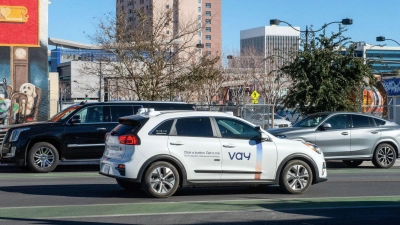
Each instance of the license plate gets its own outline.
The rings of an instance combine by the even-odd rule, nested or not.
[[[102,173],[109,174],[110,167],[111,166],[106,164],[103,166]]]

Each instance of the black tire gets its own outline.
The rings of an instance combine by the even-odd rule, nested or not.
[[[158,198],[165,198],[170,196],[175,193],[179,186],[179,174],[176,168],[172,164],[163,161],[159,161],[152,164],[150,166],[146,171],[143,180],[143,188],[146,193],[150,196]]]
[[[280,187],[284,192],[294,194],[301,194],[308,190],[312,182],[313,176],[312,171],[308,164],[301,160],[292,160],[287,163],[283,169],[280,175],[280,179],[279,183]]]
[[[397,155],[396,151],[392,145],[383,143],[384,144],[379,144],[375,150],[372,161],[375,167],[380,168],[384,168],[386,169],[391,167],[395,164]]]
[[[59,159],[59,155],[57,150],[52,144],[45,142],[39,142],[35,144],[34,144],[30,150],[29,151],[27,157],[27,163],[30,170],[34,172],[41,173],[45,173],[53,171],[56,167],[58,163]]]
[[[136,183],[132,182],[122,179],[116,179],[117,182],[119,186],[123,188],[128,191],[138,191],[140,190],[142,186],[141,183]]]
[[[363,163],[363,160],[343,160],[343,162],[346,166],[351,167],[357,167]]]

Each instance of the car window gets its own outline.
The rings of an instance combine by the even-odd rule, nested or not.
[[[313,114],[300,121],[293,125],[293,127],[314,127],[319,125],[328,115],[329,114]]]
[[[132,115],[134,114],[132,106],[125,106],[119,105],[117,106],[112,106],[110,107],[111,113],[111,122],[118,122],[118,118],[121,117],[125,116]]]
[[[352,115],[352,120],[353,126],[351,127],[355,128],[370,127],[375,127],[375,123],[371,117],[359,115]]]
[[[348,126],[348,116],[346,115],[335,115],[325,121],[324,123],[329,123],[331,125],[331,129],[346,129]]]
[[[373,119],[376,124],[376,126],[382,126],[386,124],[386,121],[375,118],[373,118]]]
[[[259,135],[259,131],[257,130],[253,127],[241,121],[233,119],[227,118],[216,118],[216,121],[222,137],[225,138],[249,139],[257,138]]]
[[[56,122],[60,121],[64,119],[73,112],[77,109],[83,106],[81,105],[75,105],[71,106],[67,108],[53,116],[50,120],[52,122]]]
[[[282,117],[278,115],[274,115],[274,119],[284,119]]]
[[[211,125],[210,118],[208,117],[194,117],[190,118],[183,118],[177,119],[177,121],[175,125],[176,133],[177,136],[182,136],[203,137],[213,137],[213,133]]]
[[[153,130],[152,135],[169,135],[171,130],[172,125],[174,120],[168,120],[163,122],[159,125]]]
[[[94,106],[90,107],[87,107],[83,109],[74,115],[79,115],[80,117],[81,123],[98,123],[103,122],[103,106]]]

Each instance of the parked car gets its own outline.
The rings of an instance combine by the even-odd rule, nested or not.
[[[292,126],[291,122],[280,116],[276,114],[267,113],[263,114],[264,113],[256,113],[249,118],[248,121],[252,123],[260,126],[265,129],[270,128],[277,128],[290,127]],[[274,126],[272,126],[272,114],[274,118],[273,119]]]
[[[106,147],[100,163],[100,174],[114,178],[121,187],[128,190],[137,190],[142,187],[147,194],[154,197],[167,197],[173,195],[178,187],[229,185],[239,186],[252,185],[269,185],[278,184],[285,192],[297,194],[303,193],[313,184],[326,180],[327,172],[323,155],[319,148],[312,144],[276,138],[259,127],[229,113],[204,111],[182,112],[162,112],[149,110],[142,114],[120,118],[119,125],[106,135]]]
[[[191,104],[176,102],[128,101],[118,101],[116,102],[102,102],[88,103],[84,102],[71,106],[55,115],[49,121],[13,125],[0,128],[0,143],[2,147],[0,153],[0,163],[5,164],[27,167],[34,172],[49,172],[55,169],[59,162],[66,163],[72,162],[73,163],[78,162],[83,163],[98,162],[101,157],[104,150],[105,134],[113,129],[118,123],[118,118],[124,116],[135,114],[140,108],[147,107],[151,107],[161,110],[189,110],[193,111],[195,106]]]
[[[284,139],[288,139],[299,140],[313,143],[319,146],[323,152],[326,160],[342,160],[347,166],[355,167],[359,165],[364,161],[371,161],[376,167],[383,168],[390,168],[395,162],[397,157],[399,157],[400,135],[400,127],[398,124],[385,120],[381,118],[359,113],[345,112],[321,112],[309,116],[294,125],[290,128],[272,130],[267,131],[275,136]]]

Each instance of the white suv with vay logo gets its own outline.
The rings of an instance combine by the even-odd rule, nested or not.
[[[119,125],[106,135],[106,145],[100,166],[100,174],[114,178],[120,186],[128,190],[136,190],[143,188],[146,193],[154,197],[169,197],[180,187],[209,186],[279,185],[285,192],[297,194],[305,192],[311,185],[319,182],[326,181],[327,172],[323,154],[319,148],[312,144],[276,138],[257,126],[228,113],[191,111],[192,112],[161,112],[148,109],[146,113],[119,118]]]

